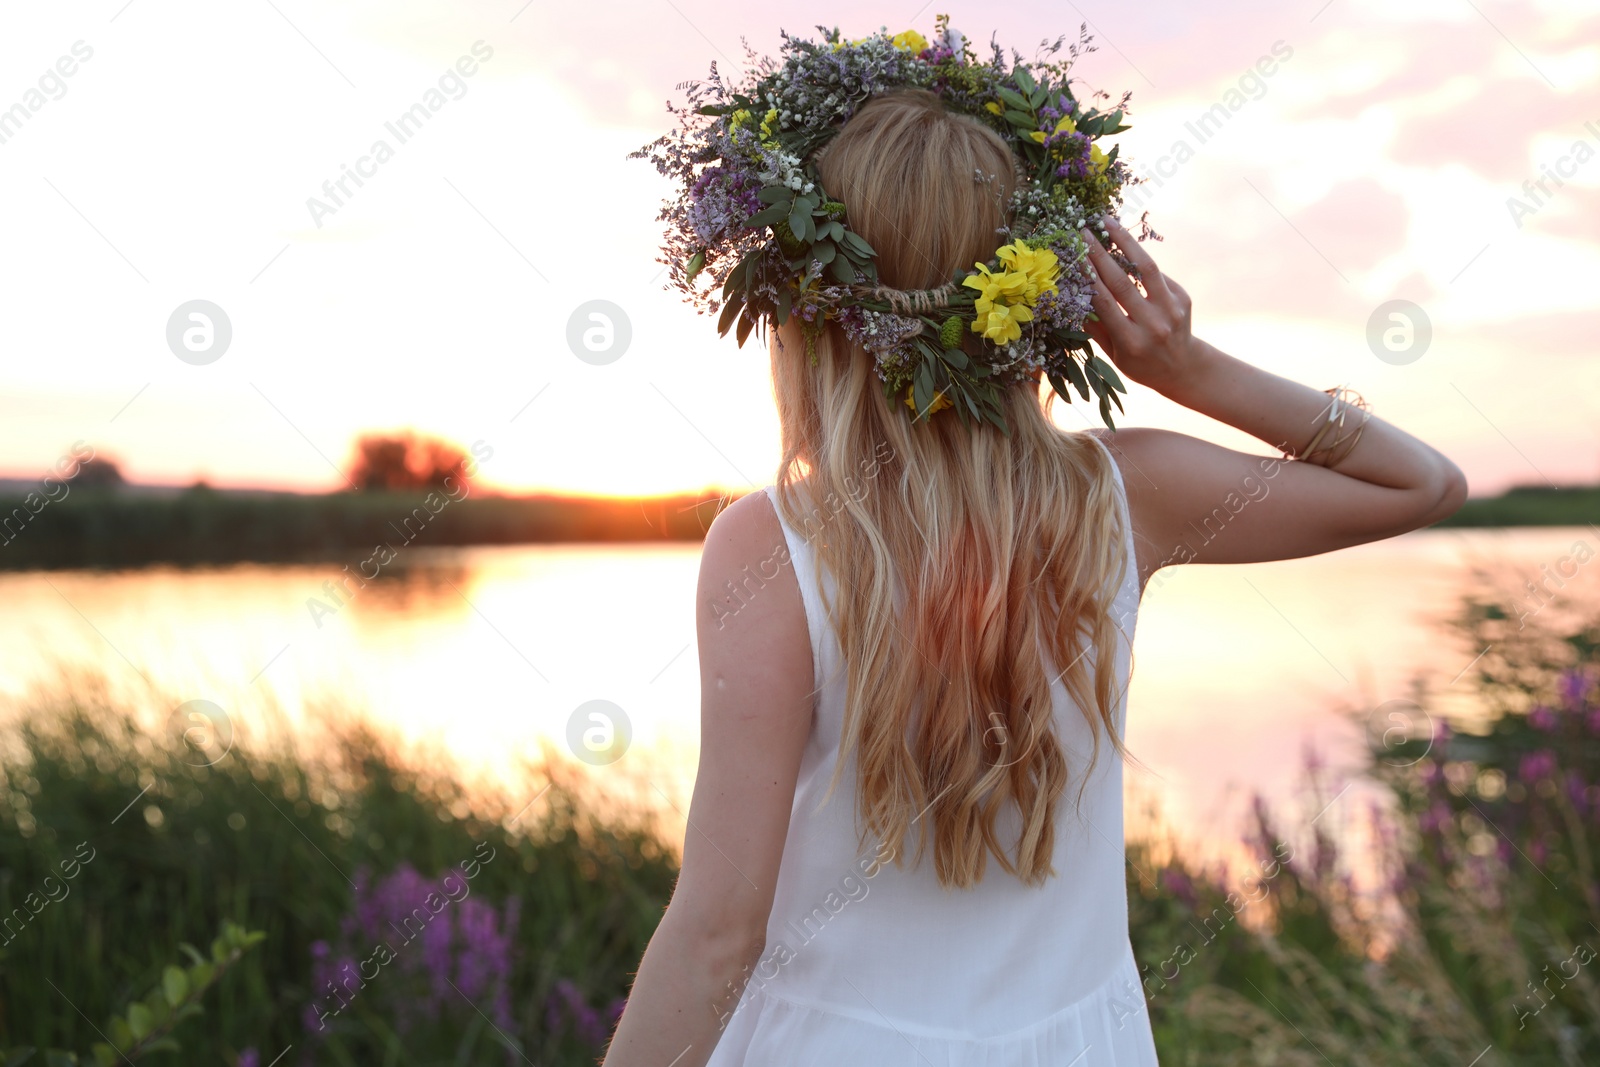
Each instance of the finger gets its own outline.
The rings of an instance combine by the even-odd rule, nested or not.
[[[1146,249],[1117,219],[1110,215],[1102,215],[1101,219],[1107,230],[1114,239],[1117,249],[1132,262],[1139,272],[1139,279],[1144,285],[1147,294],[1153,296],[1167,293],[1164,276],[1153,258]]]
[[[1184,305],[1192,306],[1192,300],[1186,290],[1173,278],[1167,275],[1163,275],[1163,279],[1168,289]]]
[[[1079,232],[1086,243],[1091,263],[1099,279],[1099,286],[1107,290],[1108,294],[1127,311],[1130,318],[1140,321],[1148,315],[1144,297],[1125,272],[1085,228]]]
[[[1085,330],[1108,351],[1127,351],[1136,338],[1134,325],[1096,271],[1092,279],[1094,294],[1091,299],[1091,306],[1098,318],[1098,322],[1086,323]],[[1105,337],[1095,337],[1094,327],[1098,327]]]

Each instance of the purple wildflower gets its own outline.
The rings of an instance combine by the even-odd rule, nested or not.
[[[1587,671],[1581,668],[1565,670],[1561,675],[1557,685],[1558,691],[1565,706],[1574,709],[1578,708],[1587,702],[1593,680]]]
[[[546,1002],[546,1027],[554,1034],[563,1033],[570,1029],[582,1043],[597,1048],[604,1044],[608,1034],[607,1019],[591,1005],[574,983],[566,979],[559,979]]]
[[[1557,717],[1552,709],[1543,704],[1532,709],[1528,715],[1528,722],[1532,728],[1545,732],[1555,731],[1557,724]]]
[[[689,203],[686,216],[688,226],[703,246],[711,247],[746,227],[744,221],[765,207],[756,196],[761,184],[753,172],[736,170],[726,164],[706,168],[695,180],[689,189]]]
[[[260,1063],[260,1056],[258,1050],[253,1046],[241,1051],[236,1061],[236,1067],[259,1067]]]
[[[1518,776],[1523,782],[1534,783],[1556,774],[1557,762],[1554,752],[1548,749],[1539,749],[1522,756],[1519,763]]]
[[[1197,903],[1198,898],[1194,890],[1192,881],[1183,871],[1173,868],[1168,868],[1162,872],[1162,882],[1165,889],[1176,897],[1188,907],[1193,908]]]
[[[1454,815],[1450,807],[1444,801],[1436,799],[1426,812],[1421,815],[1418,820],[1418,828],[1425,833],[1439,833],[1453,823]]]
[[[512,939],[517,917],[515,901],[508,902],[504,917],[491,905],[471,897],[461,872],[451,871],[441,878],[429,880],[404,863],[387,876],[374,881],[366,870],[357,873],[351,911],[343,918],[337,943],[313,942],[312,1000],[301,1014],[308,1033],[326,1034],[330,1021],[359,997],[372,1009],[390,1015],[397,1030],[403,1032],[420,1017],[436,1021],[444,1014],[473,1010],[488,998],[487,1012],[501,1029],[512,1028],[508,985],[512,963]],[[452,984],[473,1004],[468,1009]]]

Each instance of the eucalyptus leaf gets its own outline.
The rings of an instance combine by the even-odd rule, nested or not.
[[[732,324],[735,317],[743,307],[744,298],[742,293],[737,293],[725,304],[721,313],[718,324],[718,336],[725,336]]]
[[[752,228],[773,225],[785,219],[792,219],[790,203],[785,202],[771,205],[747,219],[745,225]],[[791,221],[791,229],[794,228]]]
[[[798,197],[787,215],[788,227],[797,238],[804,240],[811,218],[811,212]]]
[[[1046,376],[1056,394],[1070,404],[1073,400],[1066,382],[1058,373],[1047,371]]]
[[[1029,111],[1033,108],[1028,99],[1010,88],[1002,86],[998,88],[997,92],[1002,101],[1021,111]]]
[[[852,284],[857,281],[858,276],[848,257],[838,256],[827,267],[836,280],[844,284]]]
[[[862,257],[869,257],[875,255],[874,251],[866,241],[853,231],[844,229],[841,243]]]
[[[1090,395],[1090,387],[1082,370],[1075,359],[1068,358],[1064,363],[1064,369],[1065,377],[1072,382],[1084,400],[1088,400]]]
[[[824,265],[832,262],[837,252],[837,248],[831,241],[821,240],[811,247],[811,257]],[[783,291],[787,292],[786,286]]]
[[[793,191],[785,186],[764,186],[757,193],[757,199],[766,204],[789,203],[794,199]]]
[[[1015,70],[1015,81],[1023,92],[1031,93],[1037,88],[1037,84],[1030,71],[1025,68],[1020,67]]]
[[[736,333],[737,345],[742,348],[745,342],[754,328],[757,321],[756,317],[749,313],[750,309],[746,308],[746,313],[740,317]]]
[[[1095,367],[1107,381],[1111,383],[1115,388],[1123,392],[1128,391],[1112,365],[1097,355],[1090,355],[1088,361],[1090,366]]]

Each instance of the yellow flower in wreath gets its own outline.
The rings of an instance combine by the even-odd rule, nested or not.
[[[1075,124],[1072,118],[1064,115],[1058,122],[1053,133],[1058,134],[1066,133],[1070,134],[1076,132]],[[1048,136],[1045,131],[1033,131],[1030,135],[1035,142],[1042,144]]]
[[[915,54],[919,54],[929,47],[928,41],[919,33],[913,30],[906,30],[893,37],[892,42],[897,48],[910,51]]]
[[[997,256],[1010,272],[1023,274],[1027,282],[1022,295],[1025,302],[1031,306],[1041,294],[1056,292],[1060,268],[1058,256],[1048,248],[1034,249],[1018,241],[998,249]]]
[[[1032,321],[1033,317],[1032,310],[1025,304],[1008,305],[980,300],[976,306],[977,315],[972,326],[973,332],[978,332],[997,345],[1005,345],[1021,336],[1021,323]]]
[[[945,408],[953,406],[953,402],[948,398],[945,391],[941,390],[936,392],[934,398],[929,407],[928,414],[935,413]],[[915,413],[917,409],[914,399],[914,388],[908,385],[906,395],[906,403]]]
[[[978,292],[977,302],[980,306],[985,303],[1018,303],[1024,300],[1028,282],[1027,275],[1011,270],[1003,270],[997,273],[990,270],[987,265],[980,263],[974,265],[979,273],[967,276],[963,281],[962,285]]]

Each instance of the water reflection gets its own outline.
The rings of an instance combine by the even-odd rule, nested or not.
[[[693,609],[698,544],[421,549],[360,587],[335,566],[267,566],[0,574],[0,691],[14,702],[72,670],[101,673],[117,703],[163,722],[186,701],[205,700],[225,708],[242,740],[315,728],[315,715],[369,716],[426,759],[446,755],[515,796],[532,789],[528,767],[547,757],[564,759],[607,805],[659,812],[669,832],[680,834],[698,757],[698,678]],[[1181,567],[1158,573],[1147,592],[1137,627],[1128,742],[1144,767],[1128,772],[1130,827],[1148,826],[1140,812],[1152,798],[1181,836],[1226,850],[1251,792],[1284,809],[1310,802],[1296,799],[1304,754],[1314,747],[1336,768],[1358,762],[1361,732],[1339,716],[1417,694],[1423,678],[1448,701],[1463,699],[1450,685],[1474,655],[1439,629],[1458,601],[1470,565],[1500,566],[1515,584],[1536,580],[1593,533],[1586,529],[1426,531],[1321,557],[1242,567]],[[576,759],[569,750],[569,723],[576,708],[603,700],[625,711],[631,731],[625,757],[610,764]],[[1547,601],[1596,599],[1593,567],[1566,575]],[[1327,826],[1347,825],[1364,801],[1358,786],[1326,811]]]

